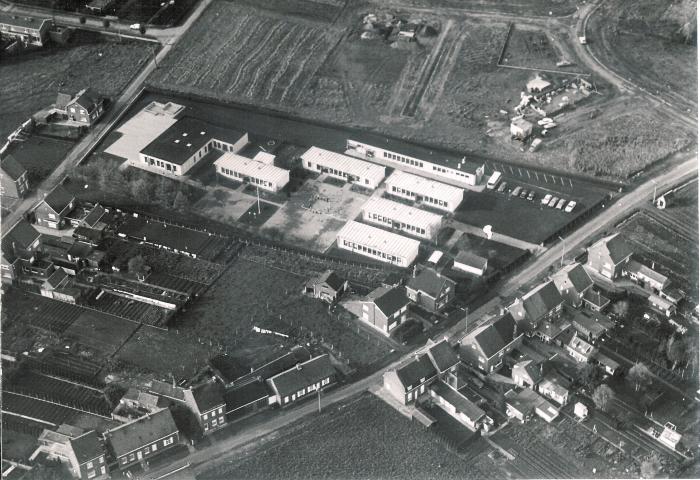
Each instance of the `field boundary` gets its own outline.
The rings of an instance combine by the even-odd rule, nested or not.
[[[530,71],[550,73],[559,75],[557,74],[569,75],[579,77],[589,77],[592,75],[589,73],[584,73],[563,71],[538,68],[527,67],[497,64],[497,67],[502,68]]]

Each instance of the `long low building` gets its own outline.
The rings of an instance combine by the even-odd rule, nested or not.
[[[420,242],[400,235],[354,221],[350,221],[337,233],[337,244],[339,248],[347,250],[402,267],[408,267],[418,255]]]
[[[301,156],[303,168],[309,170],[328,174],[329,175],[364,187],[374,189],[378,187],[386,175],[385,168],[381,166],[338,153],[316,147],[312,147]]]
[[[409,234],[430,240],[436,237],[442,225],[442,216],[440,215],[382,198],[373,197],[366,202],[362,208],[363,218],[366,222],[377,224],[399,230]]]
[[[386,181],[386,189],[388,193],[436,208],[451,212],[456,210],[463,199],[463,189],[400,171],[395,171]]]
[[[214,162],[216,171],[221,177],[258,186],[262,189],[273,192],[277,192],[286,186],[289,181],[289,171],[263,162],[241,156],[233,153],[227,152]]]
[[[346,145],[348,153],[401,170],[406,169],[420,173],[427,173],[450,181],[458,185],[475,186],[481,182],[484,174],[484,164],[467,160],[466,157],[461,157],[431,150],[427,148],[396,141],[388,138],[380,146],[364,143],[356,140],[348,139]]]

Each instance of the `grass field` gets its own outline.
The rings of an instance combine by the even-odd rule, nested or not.
[[[414,478],[418,479],[489,478],[480,471],[473,468],[473,462],[466,462],[449,451],[434,433],[404,417],[370,393],[365,393],[342,405],[331,407],[320,415],[311,415],[285,428],[279,437],[262,445],[246,455],[240,455],[198,476],[198,480],[226,478],[255,479],[281,478],[294,479]]]
[[[108,40],[95,33],[78,30],[66,46],[50,46],[33,53],[14,58],[3,58],[0,64],[0,82],[3,86],[3,114],[0,118],[0,138],[4,138],[37,111],[53,104],[59,91],[77,93],[80,89],[89,87],[99,94],[114,98],[123,90],[131,79],[153,55],[154,44],[144,42]]]
[[[511,32],[505,52],[503,60],[503,65],[555,70],[560,59],[560,55],[548,37],[546,32],[541,30],[532,30],[523,28],[516,25]]]
[[[8,150],[28,172],[30,184],[46,177],[61,163],[74,144],[69,141],[34,135],[25,141],[13,143]],[[0,75],[2,70],[0,67]]]

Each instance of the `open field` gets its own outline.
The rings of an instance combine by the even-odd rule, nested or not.
[[[286,16],[297,16],[308,19],[330,22],[336,19],[347,2],[346,0],[233,0],[233,3],[253,6],[267,11]]]
[[[3,58],[0,68],[0,82],[3,86],[3,114],[0,121],[0,138],[4,138],[37,111],[54,103],[59,90],[64,92],[77,93],[80,89],[89,87],[99,94],[114,98],[122,91],[131,79],[153,55],[154,44],[144,42],[108,40],[98,34],[84,31],[76,31],[70,42],[64,46],[50,46],[39,51],[14,58]]]
[[[504,54],[503,65],[524,67],[533,69],[537,68],[553,70],[557,69],[557,63],[562,59],[560,53],[552,43],[545,30],[535,30],[516,25],[512,28]]]
[[[131,336],[138,326],[138,324],[114,316],[92,311],[85,310],[64,333],[64,336],[90,348],[99,356],[109,357]]]
[[[404,417],[370,393],[364,393],[345,404],[327,408],[321,415],[311,415],[285,428],[279,437],[265,443],[248,454],[235,457],[199,476],[199,480],[226,478],[256,479],[273,478],[306,479],[329,478],[418,478],[422,479],[455,478],[489,478],[488,474],[474,468],[474,462],[466,462],[448,450],[433,432]]]
[[[571,15],[576,9],[577,0],[509,0],[505,1],[497,0],[401,0],[398,2],[395,1],[387,3],[399,3],[403,6],[407,6],[431,8],[442,7],[466,11],[485,12],[495,12],[511,14],[531,15],[538,16],[546,16],[551,15],[558,16]],[[380,2],[383,4],[387,2]]]

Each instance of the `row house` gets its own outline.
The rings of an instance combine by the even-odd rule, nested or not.
[[[48,18],[44,19],[26,16],[16,15],[0,12],[0,38],[12,39],[17,40],[26,45],[30,45],[40,47],[44,46],[49,38],[49,32],[53,26],[53,21]]]
[[[562,297],[563,297],[568,305],[575,307],[581,306],[586,295],[593,288],[593,282],[589,275],[580,263],[575,263],[566,266],[551,276],[551,279]]]
[[[431,268],[425,268],[410,278],[406,284],[406,292],[409,299],[430,312],[438,312],[442,310],[454,299],[455,293],[456,283]]]
[[[35,262],[39,250],[41,245],[41,234],[28,222],[25,219],[21,219],[6,231],[3,234],[1,238],[1,261],[0,266],[3,283],[13,283],[22,272]]]
[[[224,390],[221,384],[217,382],[207,382],[184,390],[185,403],[196,416],[200,426],[205,434],[207,434],[219,429],[226,425],[226,418],[225,414],[226,404],[224,397]]]
[[[273,393],[271,399],[280,406],[285,406],[303,399],[319,391],[335,382],[337,377],[336,371],[331,362],[328,354],[323,354],[271,377],[266,382]]]
[[[383,378],[383,384],[385,389],[397,400],[404,405],[408,405],[415,402],[420,396],[427,392],[428,388],[433,381],[438,378],[438,373],[427,354],[422,354],[414,358],[404,365],[394,370],[390,370],[384,373]]]
[[[564,300],[557,289],[553,281],[549,281],[538,286],[514,302],[508,309],[516,321],[524,326],[531,329],[535,328],[543,321],[552,321],[556,319],[560,316],[563,309]]]
[[[494,320],[477,328],[464,337],[460,342],[460,359],[488,373],[499,370],[503,364],[505,355],[521,345],[524,334],[518,324],[509,312]]]

